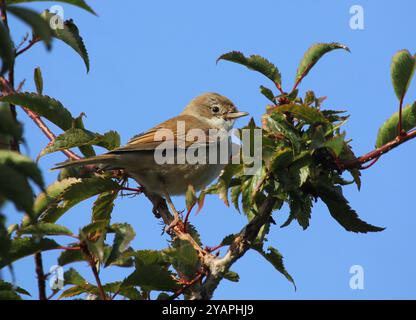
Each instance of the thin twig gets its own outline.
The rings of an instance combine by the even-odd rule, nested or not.
[[[39,300],[47,300],[46,294],[46,290],[45,281],[46,279],[43,268],[42,256],[41,252],[37,252],[35,255],[35,263],[36,267],[35,269],[37,276],[38,287],[39,295]]]
[[[402,135],[399,135],[396,139],[391,141],[376,149],[354,160],[343,163],[342,168],[343,170],[356,168],[361,169],[364,164],[382,156],[405,142],[412,139],[416,137],[416,130],[415,130]]]
[[[27,46],[23,48],[18,51],[16,51],[15,56],[17,57],[22,54],[28,50],[35,44],[40,41],[40,39],[39,37],[35,37],[31,39]]]
[[[86,244],[85,243],[81,243],[80,247],[83,252],[88,259],[89,264],[92,271],[94,275],[99,293],[101,300],[107,300],[107,295],[106,295],[102,285],[96,265],[96,262],[94,258],[88,249]]]

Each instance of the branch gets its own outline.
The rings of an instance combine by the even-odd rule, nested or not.
[[[40,41],[40,39],[39,37],[35,37],[33,38],[29,41],[28,45],[20,50],[16,51],[15,55],[16,57],[22,54],[28,50],[35,44]]]
[[[39,293],[39,300],[47,300],[46,293],[45,281],[46,279],[43,268],[42,256],[41,252],[37,252],[35,255],[35,264],[36,268],[35,268],[37,276],[38,287]]]
[[[402,135],[397,136],[395,140],[391,141],[380,147],[354,160],[346,162],[342,164],[342,169],[344,170],[357,168],[358,169],[363,169],[363,165],[369,162],[382,156],[403,143],[416,137],[416,130],[407,133]]]
[[[256,238],[260,230],[268,221],[271,215],[274,206],[277,200],[271,196],[268,196],[261,206],[258,213],[243,229],[230,246],[224,257],[220,258],[212,258],[206,262],[209,270],[209,274],[203,283],[200,290],[200,296],[193,296],[194,299],[211,299],[215,290],[226,273],[234,263],[244,255],[250,247],[252,243]]]

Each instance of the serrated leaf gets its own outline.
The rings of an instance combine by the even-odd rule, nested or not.
[[[111,218],[111,214],[113,210],[114,206],[114,202],[118,195],[118,191],[109,191],[103,193],[98,196],[96,201],[94,203],[92,211],[92,219],[93,221],[102,220],[108,220],[108,222]]]
[[[277,67],[270,62],[266,59],[258,55],[252,55],[249,57],[245,57],[243,53],[235,51],[234,51],[221,55],[217,60],[217,62],[221,60],[225,60],[237,63],[243,65],[252,70],[259,72],[264,75],[275,83],[281,86],[281,75]]]
[[[51,223],[40,223],[32,225],[19,229],[17,233],[20,234],[26,234],[42,236],[59,235],[72,235],[73,233],[67,228],[63,226]]]
[[[63,28],[57,28],[52,30],[52,34],[54,38],[60,39],[76,51],[84,61],[88,73],[89,72],[90,64],[88,54],[83,40],[79,33],[78,27],[74,24],[72,20],[65,20]],[[50,19],[55,16],[47,10],[41,15],[50,26]]]
[[[293,127],[286,120],[282,114],[277,112],[273,112],[272,114],[265,114],[262,118],[263,128],[273,134],[281,134],[291,142],[293,153],[297,155],[300,151],[301,146],[300,142],[300,138],[298,137],[297,133]]]
[[[85,260],[83,253],[82,254],[81,250],[66,250],[62,252],[58,258],[58,263],[60,266],[64,266],[71,263],[83,261]]]
[[[378,132],[376,143],[376,147],[378,148],[387,143],[394,140],[398,136],[399,132],[398,133],[399,114],[400,113],[396,112],[381,126]],[[402,111],[402,129],[406,132],[416,127],[416,101],[411,105],[407,105]]]
[[[134,238],[136,234],[135,233],[133,228],[129,224],[125,223],[115,224],[111,225],[109,229],[113,232],[115,232],[115,235],[113,243],[111,252],[108,258],[105,262],[105,266],[108,266],[119,258],[123,252],[127,249],[130,243]]]
[[[0,21],[0,57],[2,61],[2,66],[0,71],[0,75],[2,75],[7,71],[10,69],[14,62],[14,53],[13,44],[8,30],[4,24],[3,21]]]
[[[404,97],[412,79],[415,70],[416,64],[416,60],[414,56],[410,54],[409,50],[401,50],[396,53],[393,57],[391,67],[391,77],[395,93],[398,99],[400,100]]]
[[[67,3],[78,7],[83,9],[95,15],[97,15],[96,14],[90,6],[83,0],[54,0],[57,2]],[[6,3],[9,4],[23,3],[32,2],[39,2],[43,1],[43,2],[48,1],[50,0],[6,0]]]
[[[317,109],[309,106],[305,104],[287,104],[272,108],[268,110],[269,113],[274,112],[290,112],[295,118],[300,119],[304,121],[309,124],[314,125],[320,123],[328,124],[328,121],[324,115]]]
[[[9,263],[13,262],[22,258],[28,256],[32,255],[38,252],[41,252],[58,248],[60,245],[52,239],[44,238],[33,238],[26,237],[22,238],[17,238],[12,240],[8,260],[7,262],[3,259],[0,258],[0,269]]]
[[[76,147],[80,147],[85,146],[97,144],[100,139],[101,141],[102,136],[82,129],[72,128],[60,135],[44,148],[39,155],[38,159],[43,156],[47,154],[68,149]]]
[[[174,268],[182,275],[191,280],[194,277],[200,266],[197,252],[188,241],[177,240],[173,243],[173,247],[163,251]]]
[[[301,81],[309,72],[313,67],[320,59],[324,55],[329,52],[338,49],[343,49],[350,52],[349,48],[343,44],[337,43],[319,43],[315,44],[308,49],[304,55],[297,70],[295,81],[297,83]]]
[[[43,80],[42,73],[40,67],[38,67],[34,69],[34,80],[37,91],[38,94],[41,95],[43,94]]]
[[[343,152],[345,145],[345,133],[338,135],[326,141],[323,145],[323,147],[325,147],[331,150],[337,157]]]
[[[260,92],[269,100],[273,103],[275,103],[274,99],[275,97],[275,96],[272,90],[268,88],[261,85],[260,88]]]
[[[77,271],[73,268],[71,268],[64,272],[64,281],[65,285],[71,284],[76,285],[82,285],[87,284],[87,281],[80,275],[78,271]]]
[[[40,14],[33,10],[18,6],[7,6],[7,11],[11,13],[21,20],[27,24],[33,29],[33,33],[37,36],[44,41],[48,49],[52,48],[51,47],[52,31],[49,25],[40,15]]]
[[[148,291],[152,290],[161,291],[168,291],[172,292],[176,291],[179,287],[175,280],[173,278],[173,273],[164,267],[157,264],[151,264],[143,263],[143,260],[136,259],[136,267],[135,271],[126,278],[123,282],[123,286],[140,286],[144,290]]]
[[[98,295],[98,289],[96,286],[89,284],[85,284],[81,285],[76,285],[68,289],[64,290],[62,294],[59,297],[59,299],[65,298],[69,298],[77,296],[85,293],[87,294]]]
[[[231,234],[223,238],[222,242],[221,240],[221,245],[226,246],[231,245],[235,239],[236,237],[236,235],[235,234]]]
[[[72,184],[80,182],[80,179],[73,178],[70,178],[55,182],[46,188],[46,192],[40,193],[35,200],[34,205],[34,212],[38,215],[45,211],[49,205],[53,202],[58,200],[57,198]]]
[[[107,191],[119,189],[119,186],[116,182],[109,178],[94,177],[96,178],[77,179],[76,183],[71,183],[67,188],[48,204],[46,209],[43,212],[40,218],[41,222],[49,222],[54,223],[66,212],[71,208],[80,202],[93,196]]]
[[[284,265],[283,258],[281,254],[277,249],[270,246],[267,252],[264,251],[261,245],[256,246],[252,248],[260,253],[264,258],[272,264],[275,269],[285,276],[288,281],[292,283],[296,291],[296,286],[294,280],[290,274],[287,271]]]
[[[41,95],[34,93],[24,92],[26,93],[14,93],[4,96],[0,97],[0,101],[7,102],[16,105],[23,106],[33,111],[39,115],[47,119],[59,127],[63,130],[67,130],[71,128],[73,120],[71,113],[58,101],[50,97],[45,95]]]
[[[315,192],[322,200],[327,206],[329,210],[332,217],[343,227],[348,231],[359,233],[375,232],[379,232],[384,230],[384,228],[379,227],[369,224],[365,222],[360,219],[355,211],[350,207],[348,202],[343,195],[341,187],[337,187],[329,186],[322,182],[315,185]]]

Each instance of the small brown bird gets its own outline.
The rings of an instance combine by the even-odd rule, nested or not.
[[[218,162],[206,161],[206,163],[190,163],[188,156],[203,153],[215,144],[218,149],[223,139],[227,139],[227,143],[232,144],[227,133],[232,128],[236,119],[245,116],[248,112],[239,112],[229,99],[216,93],[207,93],[193,99],[185,108],[180,115],[170,119],[133,138],[124,146],[102,155],[57,164],[56,169],[77,165],[102,164],[105,169],[123,169],[141,185],[151,192],[164,196],[170,202],[169,195],[178,195],[186,193],[188,186],[191,185],[197,190],[201,189],[217,178],[226,164]],[[195,140],[195,138],[189,139],[188,135],[193,132],[205,134],[206,139]],[[218,130],[218,135],[213,139],[210,133],[213,129]],[[166,162],[161,164],[157,156]],[[204,158],[209,159],[209,150]]]

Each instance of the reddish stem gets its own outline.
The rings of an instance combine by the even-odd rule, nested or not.
[[[22,54],[28,50],[35,44],[40,41],[40,38],[38,37],[34,37],[36,38],[31,39],[27,46],[16,52],[15,56],[17,57],[18,56]]]
[[[190,214],[196,203],[193,203],[191,207],[189,208],[185,217],[184,224],[184,232],[186,232],[188,221]]]
[[[380,159],[381,155],[380,156],[374,159],[367,165],[361,167],[361,170],[363,170],[367,169],[371,167]]]

